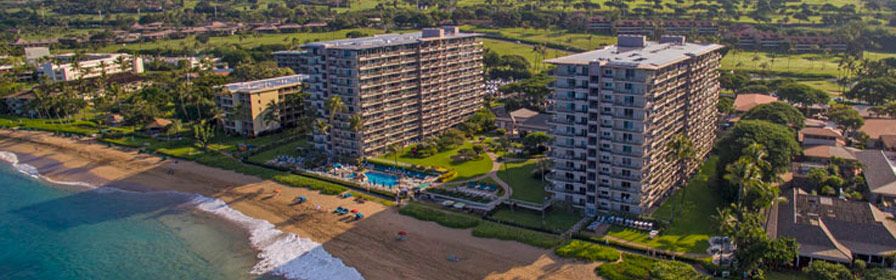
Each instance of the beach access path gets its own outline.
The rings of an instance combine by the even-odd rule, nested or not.
[[[231,207],[251,217],[269,221],[283,231],[292,232],[323,245],[324,249],[350,266],[356,268],[366,279],[598,279],[594,272],[597,263],[585,263],[559,258],[550,251],[515,242],[473,237],[468,229],[452,229],[399,214],[396,208],[370,202],[361,204],[335,196],[325,195],[306,189],[289,187],[255,177],[205,166],[190,161],[167,159],[137,153],[136,149],[114,147],[88,140],[57,137],[45,132],[7,130],[0,131],[0,150],[22,154],[23,163],[32,165],[49,178],[60,181],[80,181],[96,185],[143,191],[175,191],[198,194],[223,200]],[[366,217],[359,221],[352,221],[329,212],[339,206],[362,211]],[[398,231],[406,231],[410,237],[403,241],[395,241]],[[306,204],[297,205],[292,202],[299,196],[308,197]],[[448,255],[462,257],[460,263],[445,260]],[[280,190],[280,194],[274,195],[274,190]]]

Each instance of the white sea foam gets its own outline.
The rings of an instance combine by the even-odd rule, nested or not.
[[[341,260],[326,252],[322,245],[307,238],[303,238],[293,233],[285,233],[266,220],[252,218],[230,207],[222,200],[195,194],[189,194],[178,192],[165,192],[175,194],[190,196],[192,199],[183,205],[213,214],[233,222],[249,231],[250,244],[259,251],[258,257],[259,261],[250,272],[259,275],[268,274],[291,279],[315,280],[320,279],[363,279],[360,273],[354,268],[346,266]],[[56,184],[79,186],[92,189],[98,187],[82,182],[70,182],[56,181],[41,175],[35,166],[20,163],[16,154],[0,150],[0,159],[8,162],[21,173]],[[110,188],[98,188],[102,191],[119,192],[131,192],[126,190]]]

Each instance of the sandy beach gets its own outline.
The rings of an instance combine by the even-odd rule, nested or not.
[[[325,195],[305,189],[288,187],[254,177],[209,167],[187,161],[163,160],[158,157],[139,154],[134,150],[67,138],[56,137],[44,132],[0,130],[0,150],[18,153],[21,162],[35,167],[48,178],[61,181],[74,181],[139,191],[170,190],[198,194],[223,200],[231,207],[250,217],[267,220],[281,230],[294,233],[322,244],[325,250],[342,261],[348,266],[356,268],[366,279],[597,279],[594,270],[597,264],[560,259],[550,251],[515,242],[472,237],[469,230],[452,229],[398,214],[397,209],[370,202],[358,204],[348,199]],[[340,206],[365,212],[365,219],[356,222],[347,221],[345,217],[331,214],[331,210]],[[410,238],[401,242],[394,240],[397,231],[408,231]],[[308,202],[301,205],[292,204],[293,199],[299,195],[308,197]],[[445,259],[449,255],[462,257],[461,262],[450,262]],[[281,190],[279,195],[272,195],[274,189]],[[314,210],[319,205],[324,211]]]

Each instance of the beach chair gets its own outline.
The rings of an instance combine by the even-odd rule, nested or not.
[[[344,198],[348,198],[352,197],[352,194],[351,193],[347,193],[342,196]]]
[[[493,192],[497,191],[497,187],[495,186],[490,186],[488,187],[489,191]]]
[[[354,219],[355,220],[359,220],[363,218],[363,214],[361,213],[356,213]]]

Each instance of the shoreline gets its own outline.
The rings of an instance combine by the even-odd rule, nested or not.
[[[355,268],[366,279],[393,279],[397,277],[424,279],[492,279],[575,278],[579,279],[598,278],[594,273],[595,264],[585,264],[558,258],[549,251],[514,242],[472,237],[469,230],[451,229],[398,214],[397,209],[372,202],[360,204],[331,195],[323,195],[308,189],[288,187],[266,180],[205,166],[189,161],[166,160],[153,156],[138,154],[131,149],[108,146],[94,142],[57,137],[45,132],[0,130],[0,149],[22,155],[22,163],[32,164],[46,177],[58,181],[82,181],[101,186],[109,186],[134,191],[175,191],[220,200],[218,206],[225,205],[249,218],[267,222],[272,229],[305,238],[321,245],[319,250],[341,260],[348,267]],[[366,215],[363,220],[353,222],[329,212],[339,206],[359,210]],[[412,235],[407,241],[395,242],[395,233],[399,231],[407,231]],[[302,205],[291,204],[292,200],[299,195],[306,196],[309,202]],[[456,263],[444,260],[447,255],[460,255],[464,260]],[[291,264],[310,253],[279,260],[284,263]],[[275,189],[282,191],[279,195],[272,195]],[[54,160],[56,164],[48,163],[44,158]],[[322,211],[314,209],[319,205]]]

